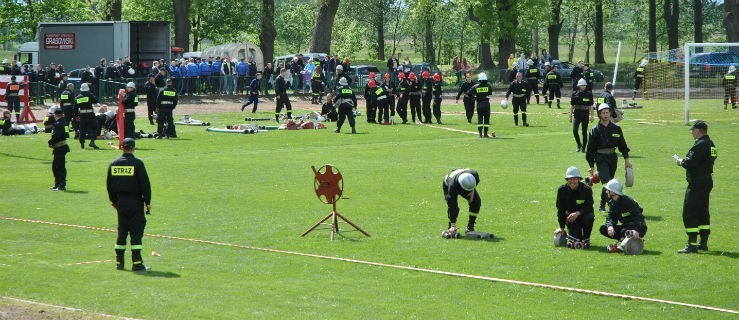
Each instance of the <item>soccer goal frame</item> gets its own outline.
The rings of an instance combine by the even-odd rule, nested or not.
[[[692,53],[691,49],[698,47],[739,47],[739,43],[685,43],[683,51],[684,57],[684,81],[685,91],[684,95],[685,111],[685,124],[689,126],[690,120],[690,62]]]

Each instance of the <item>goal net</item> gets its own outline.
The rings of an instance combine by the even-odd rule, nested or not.
[[[687,124],[690,120],[690,108],[732,108],[732,94],[730,86],[738,80],[730,81],[727,87],[725,79],[731,66],[739,69],[739,43],[686,43],[684,47],[667,51],[647,53],[644,58],[648,61],[644,69],[644,77],[641,88],[637,91],[635,97],[645,99],[658,99],[681,100],[685,103],[685,121]],[[739,70],[729,74],[728,78],[736,77]]]

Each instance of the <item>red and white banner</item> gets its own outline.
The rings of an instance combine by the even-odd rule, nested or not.
[[[11,76],[7,75],[0,75],[0,107],[7,107],[8,105],[5,99],[6,90],[8,85],[11,81]],[[21,85],[21,89],[19,93],[20,97],[21,107],[27,106],[29,102],[29,88],[30,84],[24,84],[26,85]],[[16,78],[16,82],[20,84],[28,81],[28,77],[19,75]]]
[[[44,49],[71,50],[75,50],[76,44],[75,33],[45,33],[43,40]]]

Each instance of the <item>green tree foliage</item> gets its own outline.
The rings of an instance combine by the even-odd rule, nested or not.
[[[314,1],[288,0],[276,3],[275,14],[275,25],[277,30],[276,43],[276,55],[291,54],[307,51],[310,41],[316,17],[316,5]]]
[[[56,21],[79,21],[94,20],[95,16],[93,12],[86,2],[82,1],[60,0],[0,0],[0,31],[0,42],[17,41],[19,42],[30,41],[35,38],[39,22]]]

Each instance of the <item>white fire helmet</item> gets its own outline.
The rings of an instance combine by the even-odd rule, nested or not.
[[[644,59],[640,62],[640,66],[643,67],[644,67],[648,64],[648,60]]]
[[[728,71],[728,73],[733,73],[736,69],[737,68],[733,65],[730,65]]]
[[[527,63],[528,66],[532,66],[533,65],[533,61],[532,59],[528,59],[526,63]]]
[[[80,92],[89,92],[90,89],[88,84],[87,83],[83,83],[80,87]]]
[[[342,70],[343,72],[343,66],[341,65],[337,65],[336,68],[337,72],[338,70]]]
[[[621,183],[618,179],[612,179],[606,184],[605,189],[610,191],[618,195],[623,195],[623,186]]]
[[[340,78],[339,83],[340,85],[344,86],[348,85],[348,83],[345,77],[341,77],[343,78]]]
[[[462,188],[463,189],[467,191],[471,191],[475,189],[477,182],[475,178],[472,174],[466,172],[461,174],[460,174],[457,179],[459,183]]]
[[[582,177],[581,173],[579,169],[573,166],[570,166],[566,171],[565,179],[570,178],[578,178],[582,179]]]
[[[603,103],[599,105],[598,106],[597,110],[599,114],[600,112],[601,111],[605,109],[608,109],[610,112],[610,106],[604,103]]]
[[[128,82],[126,85],[127,88],[134,88],[135,90],[136,86],[134,82]]]
[[[482,72],[478,74],[478,81],[484,81],[488,80],[486,73]]]
[[[578,80],[577,85],[578,86],[587,86],[587,83],[584,78],[582,78]]]
[[[550,63],[549,62],[545,62],[544,66],[550,66]]]

